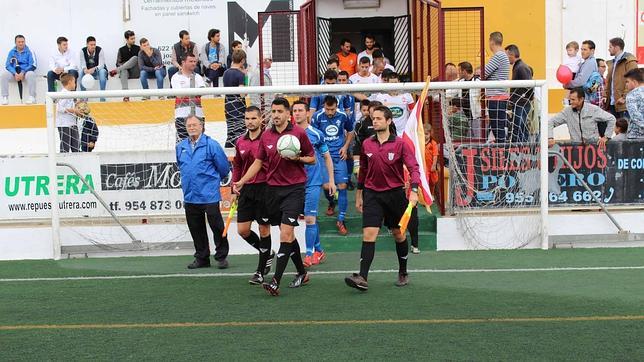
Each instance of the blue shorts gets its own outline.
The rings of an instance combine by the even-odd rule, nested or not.
[[[318,208],[322,187],[320,186],[307,186],[305,190],[305,195],[304,216],[317,216],[318,212]]]
[[[340,157],[336,158],[332,158],[333,162],[334,172],[334,180],[336,184],[348,183],[349,178],[348,176],[347,161],[340,158]],[[325,185],[329,182],[328,173],[326,169],[326,164],[322,164],[322,180]]]

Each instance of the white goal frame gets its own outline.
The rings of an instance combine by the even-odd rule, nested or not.
[[[55,101],[64,98],[108,98],[161,96],[165,97],[182,96],[219,96],[242,93],[247,95],[271,93],[276,94],[295,94],[358,93],[364,92],[368,93],[394,91],[404,91],[417,93],[423,90],[426,84],[422,82],[409,82],[407,83],[390,83],[335,85],[268,86],[262,87],[225,88],[169,89],[89,91],[81,91],[59,93],[53,92],[46,92],[46,105],[48,154],[48,173],[51,180],[56,180],[57,174],[57,145],[55,119]],[[430,82],[429,91],[436,91],[452,89],[524,88],[523,87],[540,89],[540,101],[541,105],[540,116],[540,150],[548,150],[548,86],[546,80],[531,80],[529,81],[494,81],[472,82]],[[548,167],[540,167],[540,189],[546,192],[540,192],[541,247],[544,251],[549,248],[548,233]],[[51,214],[52,239],[54,260],[58,260],[61,256],[60,217],[57,189],[57,183],[52,181],[49,185],[50,199],[52,205]],[[542,166],[548,164],[548,152],[540,152],[540,162]]]

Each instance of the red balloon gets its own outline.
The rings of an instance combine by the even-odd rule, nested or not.
[[[570,82],[573,78],[573,74],[569,67],[565,65],[560,65],[557,71],[556,76],[557,80],[564,85]]]

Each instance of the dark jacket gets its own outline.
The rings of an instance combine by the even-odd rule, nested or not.
[[[511,88],[510,102],[511,104],[522,103],[526,103],[531,101],[534,95],[534,91],[533,88]],[[512,70],[512,80],[532,80],[532,72],[527,64],[520,59],[517,59],[514,64]]]
[[[88,143],[92,142],[96,143],[99,135],[99,130],[94,119],[88,116],[84,118],[82,129],[81,138],[81,150],[84,152],[90,152],[94,149],[88,146]]]
[[[162,57],[160,51],[156,48],[152,48],[153,52],[151,58],[141,49],[138,55],[138,62],[140,70],[148,72],[154,72],[156,66],[164,67]]]

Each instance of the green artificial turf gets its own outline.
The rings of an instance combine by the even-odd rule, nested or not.
[[[401,289],[394,286],[396,255],[382,247],[377,253],[369,279],[370,291],[362,293],[344,286],[344,272],[358,269],[358,252],[330,253],[326,264],[312,268],[311,284],[298,289],[286,289],[292,270],[284,277],[281,297],[268,297],[260,287],[246,283],[256,261],[254,256],[231,256],[231,268],[223,271],[212,268],[193,271],[184,269],[191,257],[149,257],[0,262],[0,351],[2,360],[296,360],[594,360],[644,360],[644,269],[582,270],[529,270],[536,268],[643,267],[644,249],[527,250],[521,251],[432,252],[409,256],[411,285]],[[152,274],[179,275],[165,278],[15,281],[7,279],[91,276],[130,276]],[[114,328],[116,324],[150,324],[131,328]],[[48,328],[16,330],[14,326],[44,326]],[[80,325],[81,329],[69,329],[50,325]],[[331,321],[336,324],[312,324],[305,321]],[[184,323],[207,323],[192,327]],[[591,320],[573,320],[586,316]],[[211,274],[202,278],[189,276]]]

